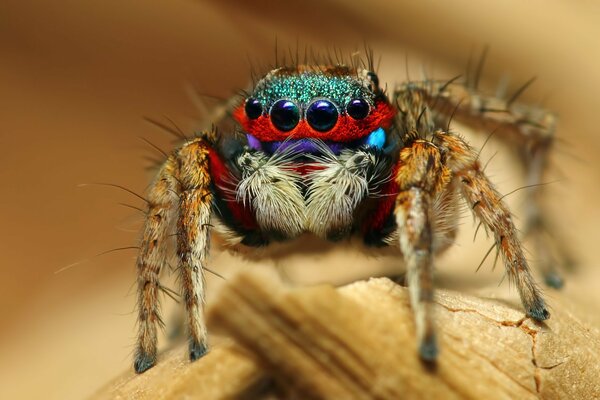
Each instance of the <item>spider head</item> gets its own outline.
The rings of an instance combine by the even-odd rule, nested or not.
[[[394,115],[394,110],[380,88],[377,77],[373,72],[345,67],[319,67],[300,66],[292,68],[280,68],[272,71],[259,81],[250,95],[239,105],[234,114],[247,136],[250,147],[273,153],[284,141],[287,145],[300,141],[304,150],[311,151],[312,139],[318,139],[326,143],[336,152],[346,146],[368,144],[381,147],[385,142],[385,130],[390,126]]]

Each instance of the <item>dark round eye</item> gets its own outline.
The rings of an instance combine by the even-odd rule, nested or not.
[[[259,100],[254,98],[250,98],[246,100],[245,107],[245,112],[249,119],[256,119],[261,116],[262,112],[262,106]]]
[[[338,117],[338,111],[335,105],[331,102],[327,100],[315,100],[308,108],[306,114],[306,118],[310,126],[314,129],[321,132],[325,132],[331,129],[336,124]]]
[[[353,99],[347,104],[346,110],[349,116],[356,120],[364,119],[369,113],[370,107],[367,101],[363,99]]]
[[[284,132],[290,131],[298,124],[300,117],[300,112],[298,106],[294,102],[287,100],[278,100],[271,108],[270,113],[271,121],[276,128]]]

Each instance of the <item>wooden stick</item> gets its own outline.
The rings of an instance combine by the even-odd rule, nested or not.
[[[545,324],[539,324],[526,317],[518,305],[443,291],[437,292],[435,309],[441,351],[436,368],[428,368],[418,359],[413,321],[406,289],[382,278],[359,282],[337,289],[327,286],[293,289],[286,287],[270,274],[244,272],[228,282],[208,312],[209,327],[232,338],[235,342],[218,345],[206,356],[195,363],[187,364],[184,348],[178,348],[160,357],[157,366],[140,376],[129,374],[96,398],[134,398],[168,398],[190,396],[205,399],[232,398],[262,398],[258,394],[272,393],[273,398],[316,399],[443,399],[464,398],[475,399],[600,398],[600,334],[567,311],[568,306],[553,301],[553,317]]]

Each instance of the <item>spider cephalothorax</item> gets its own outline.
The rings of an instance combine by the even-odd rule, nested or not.
[[[432,276],[434,255],[452,245],[457,227],[458,203],[462,199],[494,238],[496,247],[504,262],[507,274],[518,290],[527,315],[539,321],[549,317],[543,298],[532,277],[509,211],[483,171],[476,152],[460,137],[448,129],[448,119],[452,111],[458,118],[503,124],[508,137],[548,144],[554,127],[546,124],[549,114],[497,99],[505,108],[501,120],[476,105],[485,100],[474,88],[453,82],[412,82],[396,88],[390,100],[380,88],[375,72],[353,67],[294,66],[275,69],[266,75],[232,112],[241,127],[242,135],[230,135],[229,142],[218,141],[214,133],[207,133],[185,143],[166,160],[149,192],[149,208],[138,259],[139,331],[135,370],[142,373],[156,362],[157,325],[161,321],[158,311],[159,275],[169,257],[166,242],[175,228],[177,240],[177,254],[190,337],[190,359],[195,360],[207,351],[207,340],[203,314],[204,290],[203,269],[207,266],[210,236],[214,233],[223,237],[228,243],[251,248],[307,234],[334,241],[353,235],[361,236],[367,246],[394,246],[400,250],[405,265],[415,317],[420,356],[427,361],[435,361],[437,350],[432,314],[433,294]],[[544,164],[546,153],[533,153],[523,158],[527,166]],[[530,167],[529,180],[539,182],[541,169]],[[540,223],[542,215],[534,205],[531,220]],[[456,93],[472,96],[461,105]],[[533,115],[544,117],[534,121]]]

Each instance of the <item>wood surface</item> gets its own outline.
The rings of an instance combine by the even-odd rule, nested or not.
[[[600,399],[600,335],[570,311],[568,303],[554,302],[552,318],[545,323],[537,323],[526,317],[518,305],[446,291],[437,291],[436,313],[441,351],[437,365],[433,369],[421,363],[417,356],[413,324],[407,289],[386,278],[376,278],[351,284],[337,289],[327,285],[298,288],[286,287],[272,275],[261,271],[240,273],[225,286],[208,312],[209,327],[230,339],[217,341],[208,355],[194,364],[186,361],[184,345],[163,353],[156,367],[141,376],[129,372],[101,391],[94,399],[162,399],[185,398],[212,399],[242,398],[251,399],[273,398],[296,399],[450,399]]]

